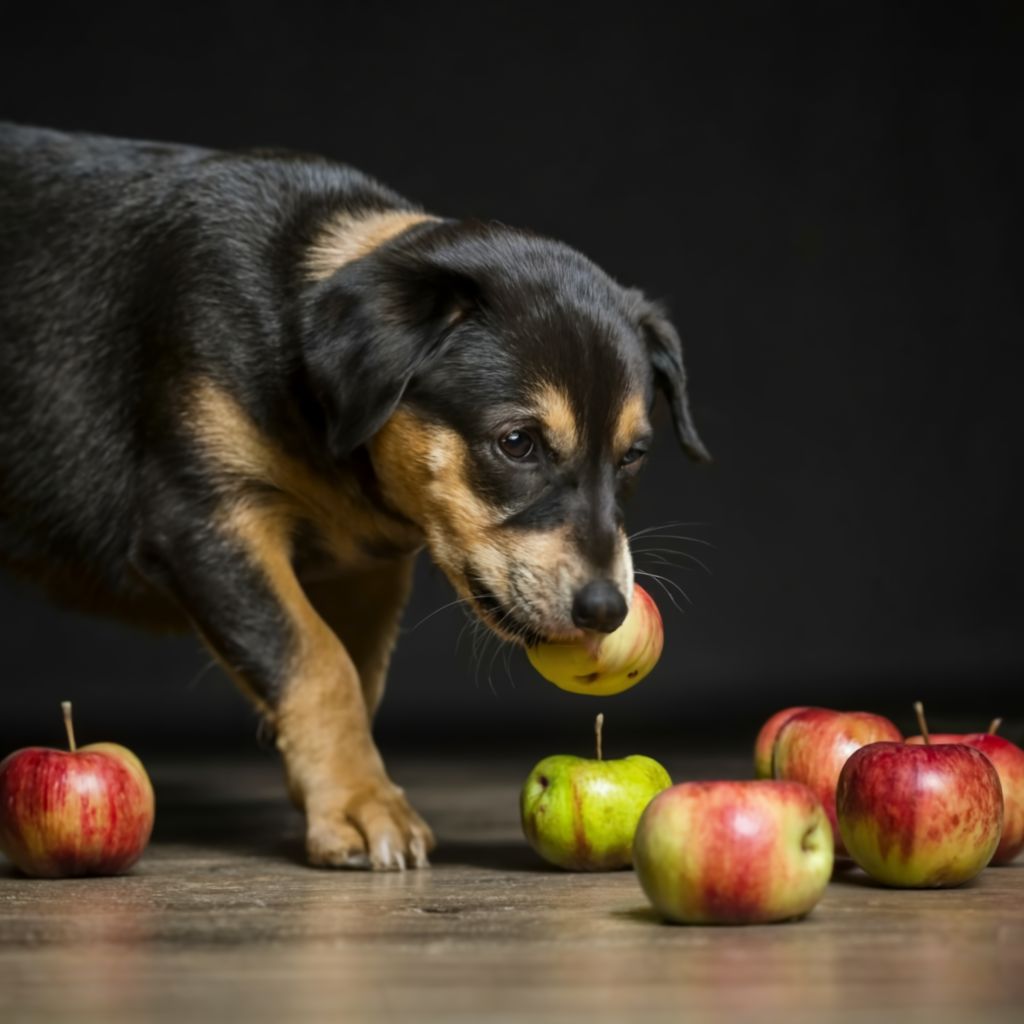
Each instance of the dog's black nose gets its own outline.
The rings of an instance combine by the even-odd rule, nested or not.
[[[621,625],[627,614],[627,607],[625,599],[615,584],[608,580],[596,580],[587,584],[575,594],[572,609],[572,620],[578,628],[610,633]]]

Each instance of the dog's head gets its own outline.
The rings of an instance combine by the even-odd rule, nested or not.
[[[321,278],[304,332],[308,373],[325,411],[332,451],[339,460],[366,445],[385,501],[423,530],[433,557],[458,591],[495,631],[521,643],[577,635],[579,630],[612,631],[623,621],[632,595],[632,564],[621,507],[644,463],[651,438],[650,410],[658,387],[668,398],[679,440],[692,458],[708,458],[689,415],[680,340],[659,309],[637,292],[621,288],[581,254],[561,244],[499,226],[430,221],[408,228]]]

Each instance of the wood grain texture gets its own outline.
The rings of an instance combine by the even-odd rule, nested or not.
[[[302,866],[302,820],[288,806],[274,760],[151,765],[159,799],[155,842],[133,875],[118,879],[31,882],[0,866],[0,1020],[99,1022],[265,1021],[570,1022],[638,1021],[937,1022],[1018,1022],[1024,997],[1024,864],[986,871],[977,882],[960,890],[917,892],[876,889],[857,872],[837,878],[812,916],[803,922],[748,928],[677,927],[660,924],[648,911],[633,872],[580,876],[546,869],[523,843],[517,820],[517,791],[531,764],[500,760],[391,761],[392,772],[440,834],[432,870],[391,876],[315,870]],[[746,764],[707,761],[667,763],[675,778],[741,776]]]

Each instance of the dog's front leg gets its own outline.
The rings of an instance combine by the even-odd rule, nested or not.
[[[411,588],[413,557],[406,556],[365,570],[351,572],[334,579],[311,582],[304,587],[316,611],[345,646],[357,669],[367,710],[372,721],[382,699],[390,657],[398,634],[399,621]]]
[[[263,709],[274,727],[285,765],[290,790],[307,815],[307,855],[313,864],[328,866],[370,866],[380,870],[424,865],[433,840],[429,829],[388,777],[371,736],[369,716],[358,670],[344,645],[313,608],[293,570],[289,543],[290,523],[273,509],[246,502],[235,504],[199,525],[163,524],[155,533],[159,540],[147,547],[145,567],[174,592],[219,660]]]

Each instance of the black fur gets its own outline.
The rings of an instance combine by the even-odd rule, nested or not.
[[[461,432],[471,446],[475,487],[516,510],[508,525],[536,529],[570,521],[596,566],[608,558],[633,468],[618,469],[608,449],[615,415],[626,391],[665,389],[683,446],[696,458],[707,457],[690,419],[679,339],[659,311],[564,245],[497,225],[446,221],[421,225],[320,282],[310,281],[302,263],[325,220],[341,212],[418,209],[360,172],[315,157],[258,152],[236,154],[6,126],[0,136],[0,559],[65,596],[163,621],[183,611],[259,693],[271,699],[291,642],[272,597],[239,551],[212,525],[219,490],[184,423],[182,399],[197,378],[210,379],[233,396],[263,432],[316,473],[366,472],[364,444],[402,401]],[[560,465],[544,451],[527,467],[510,467],[494,448],[504,413],[543,379],[564,387],[586,432],[586,458]]]

